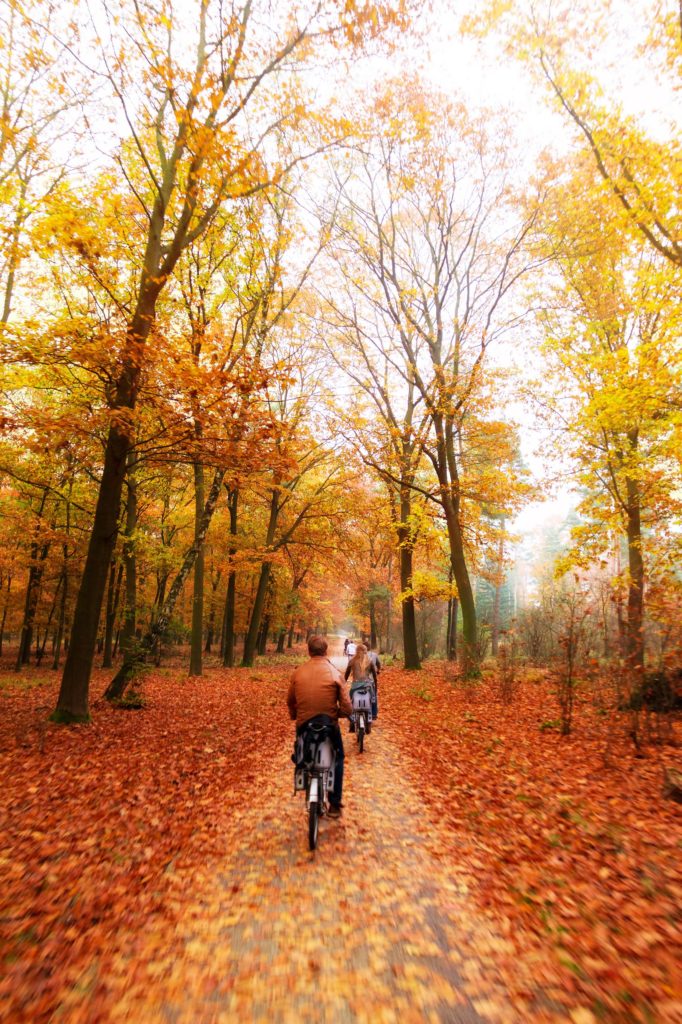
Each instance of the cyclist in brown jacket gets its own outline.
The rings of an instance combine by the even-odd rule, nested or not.
[[[330,816],[340,817],[342,809],[342,798],[344,755],[343,743],[338,722],[339,717],[350,717],[352,709],[348,687],[340,671],[336,669],[326,655],[328,642],[321,636],[312,636],[308,643],[309,661],[295,669],[291,677],[287,698],[291,718],[296,721],[298,735],[310,719],[323,714],[331,720],[332,736],[336,751],[336,763],[334,777],[334,787],[330,800]]]

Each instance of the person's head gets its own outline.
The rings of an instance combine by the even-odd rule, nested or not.
[[[310,637],[308,644],[308,649],[310,657],[319,656],[323,656],[326,654],[328,645],[326,639],[321,636],[318,635]]]

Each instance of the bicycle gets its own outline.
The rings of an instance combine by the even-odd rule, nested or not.
[[[358,687],[351,695],[353,709],[351,719],[356,737],[359,753],[363,753],[365,735],[371,733],[372,717],[372,687],[370,683],[366,686]]]
[[[331,719],[324,714],[309,720],[297,736],[295,750],[294,792],[304,791],[306,795],[306,803],[308,811],[308,834],[309,850],[314,851],[317,845],[319,828],[319,819],[327,813],[329,806],[328,795],[333,790],[335,773],[336,753],[332,739]]]

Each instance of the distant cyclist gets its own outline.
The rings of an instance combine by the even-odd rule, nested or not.
[[[377,680],[382,667],[379,655],[370,646],[368,649],[368,657],[374,666],[377,676]]]
[[[350,692],[351,698],[354,691],[363,687],[370,687],[372,694],[372,716],[375,720],[378,716],[377,689],[377,671],[374,664],[368,655],[367,647],[360,642],[356,647],[356,651],[354,655],[349,661],[345,674],[346,681],[352,676]]]

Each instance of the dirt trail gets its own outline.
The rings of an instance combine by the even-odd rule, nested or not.
[[[240,1021],[313,1022],[444,1022],[522,1021],[525,1014],[513,1008],[485,951],[506,952],[504,939],[487,931],[468,899],[464,882],[439,855],[440,826],[424,809],[406,771],[389,724],[379,719],[361,756],[343,727],[346,750],[345,812],[341,820],[322,820],[317,853],[308,852],[304,800],[292,794],[292,773],[287,769],[288,747],[263,781],[255,805],[244,807],[241,838],[216,875],[196,879],[196,905],[172,929],[161,923],[141,936],[120,968],[130,987],[114,1007],[110,1020],[203,1024]]]

